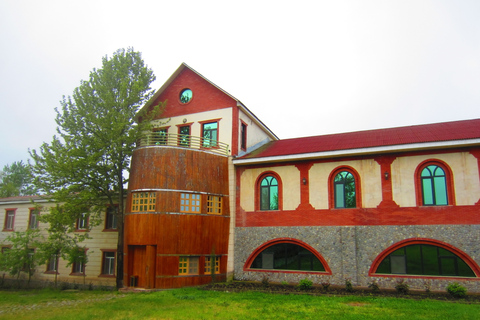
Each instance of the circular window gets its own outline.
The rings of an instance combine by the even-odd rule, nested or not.
[[[192,90],[188,89],[184,89],[180,94],[180,102],[184,104],[189,102],[192,98],[193,95]]]

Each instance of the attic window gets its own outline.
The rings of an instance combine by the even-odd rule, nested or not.
[[[180,96],[180,102],[184,104],[188,103],[192,98],[193,95],[192,90],[188,89],[185,89],[181,91]]]

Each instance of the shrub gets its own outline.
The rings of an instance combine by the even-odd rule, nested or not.
[[[449,294],[453,297],[456,298],[464,298],[467,294],[467,289],[461,285],[455,282],[448,285],[446,289]]]
[[[409,290],[409,285],[406,283],[405,283],[403,279],[399,281],[398,280],[395,287],[396,291],[401,294],[408,294]]]
[[[353,292],[353,287],[352,283],[350,279],[345,279],[345,288],[347,292]]]
[[[329,291],[328,290],[330,286],[330,283],[328,282],[322,282],[321,284],[322,286],[325,291]]]
[[[312,289],[313,283],[311,280],[306,279],[301,279],[298,285],[298,288],[301,290],[308,290]]]
[[[381,291],[380,290],[378,283],[376,281],[372,281],[369,285],[368,283],[368,288],[372,290],[373,293],[377,293]]]
[[[269,280],[267,276],[264,276],[262,279],[262,284],[264,287],[268,287],[269,285]]]
[[[287,286],[290,284],[286,281],[282,281],[281,284],[283,286]]]

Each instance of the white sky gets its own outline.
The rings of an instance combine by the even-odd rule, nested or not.
[[[71,95],[82,79],[87,79],[90,71],[101,66],[101,58],[121,48],[132,46],[142,53],[146,64],[154,70],[157,80],[152,87],[157,90],[183,61],[241,101],[281,138],[286,138],[476,118],[480,118],[480,0],[424,0],[279,1],[146,1],[0,0],[0,168],[15,161],[28,160],[28,149],[38,149],[43,142],[50,142],[55,132],[55,110],[63,96]]]

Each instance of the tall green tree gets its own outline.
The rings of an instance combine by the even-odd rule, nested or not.
[[[12,163],[11,165],[5,165],[3,169],[0,172],[0,198],[18,196],[35,195],[38,191],[35,187],[33,183],[33,179],[30,164],[25,164],[21,161],[17,161]]]
[[[106,205],[118,205],[117,217],[118,225],[117,272],[117,288],[123,287],[124,206],[125,190],[131,156],[136,143],[143,131],[148,129],[149,121],[135,122],[135,117],[140,107],[152,97],[154,92],[149,85],[156,79],[152,70],[145,65],[140,53],[129,48],[117,50],[112,57],[105,56],[102,60],[102,67],[91,72],[88,81],[81,81],[80,86],[75,89],[72,96],[64,97],[61,103],[61,109],[55,109],[57,113],[56,119],[58,136],[54,136],[51,144],[43,143],[38,152],[34,150],[30,152],[34,162],[33,169],[36,185],[57,202],[62,204],[56,219],[71,227],[83,213],[88,212],[90,216],[90,222],[98,221],[99,215],[105,213]],[[159,112],[158,107],[146,114],[139,115],[145,120]]]

